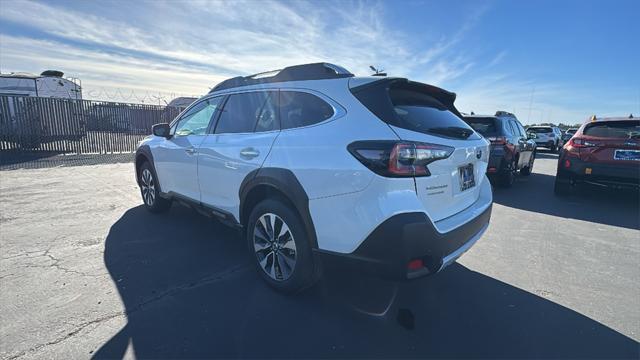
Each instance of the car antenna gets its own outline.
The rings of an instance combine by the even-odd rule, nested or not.
[[[374,71],[374,75],[373,73],[372,76],[379,76],[383,77],[387,76],[387,73],[382,72],[385,70],[381,69],[380,70],[371,65],[372,66],[369,66],[372,71]]]

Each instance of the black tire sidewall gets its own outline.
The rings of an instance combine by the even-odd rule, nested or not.
[[[558,196],[565,196],[569,195],[572,191],[572,186],[569,180],[562,179],[562,180],[558,179],[558,175],[556,175],[556,179],[554,183],[554,194]]]
[[[271,286],[279,291],[287,293],[297,293],[309,287],[315,283],[316,275],[314,260],[311,246],[302,221],[296,211],[288,204],[278,199],[267,199],[257,204],[253,209],[249,217],[246,230],[246,240],[256,269],[262,278]],[[287,225],[292,233],[295,242],[296,250],[296,262],[293,272],[287,280],[279,281],[271,278],[260,266],[253,247],[253,238],[255,225],[259,218],[266,213],[272,213],[280,217]]]
[[[516,167],[515,160],[512,160],[509,164],[504,166],[503,172],[500,177],[500,185],[505,188],[508,188],[512,186],[515,181],[514,165]]]

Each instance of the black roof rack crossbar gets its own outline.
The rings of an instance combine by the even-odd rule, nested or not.
[[[354,75],[342,67],[328,63],[312,63],[308,64],[298,65],[287,67],[279,71],[270,71],[256,74],[244,77],[240,76],[228,79],[223,81],[214,87],[209,93],[237,87],[267,83],[308,80],[334,79],[350,77],[353,77]],[[263,75],[274,73],[274,76],[265,76]]]

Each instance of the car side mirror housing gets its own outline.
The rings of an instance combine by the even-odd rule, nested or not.
[[[161,124],[156,124],[152,126],[152,133],[154,136],[163,137],[167,139],[171,138],[170,131],[170,127],[168,123],[159,123]]]

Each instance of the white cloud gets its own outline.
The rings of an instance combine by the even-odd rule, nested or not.
[[[390,74],[407,77],[445,87],[458,93],[458,106],[461,110],[492,113],[499,109],[514,111],[525,121],[580,121],[593,113],[601,114],[638,109],[638,104],[626,102],[629,89],[620,89],[619,101],[601,103],[603,98],[617,98],[609,94],[599,94],[596,88],[576,93],[574,84],[565,85],[537,83],[525,77],[524,73],[502,74],[507,53],[504,49],[482,63],[475,49],[461,46],[489,8],[482,5],[474,11],[458,16],[459,28],[448,36],[429,35],[427,27],[424,34],[406,34],[385,22],[385,4],[381,3],[340,1],[336,3],[255,1],[130,2],[125,9],[115,7],[110,3],[87,3],[72,10],[54,4],[15,0],[2,2],[1,21],[24,25],[24,14],[39,13],[28,18],[27,26],[46,35],[46,40],[27,36],[0,35],[0,66],[3,71],[40,71],[53,68],[82,79],[85,97],[111,100],[148,101],[161,92],[165,97],[202,94],[224,78],[275,69],[294,64],[322,61],[337,63],[360,75],[370,74],[369,65],[380,67]],[[580,108],[588,101],[594,104],[592,109]],[[535,86],[535,93],[531,102],[531,92]]]
[[[502,62],[504,58],[507,54],[507,51],[503,50],[504,51],[501,51],[497,54],[495,56],[490,62],[488,66],[488,67],[492,67]]]
[[[142,9],[132,9],[133,18],[126,21],[116,20],[105,11],[96,11],[91,14],[31,1],[14,1],[3,5],[0,19],[19,23],[24,20],[24,13],[39,13],[37,17],[29,17],[29,26],[48,34],[56,41],[4,36],[0,44],[0,62],[4,71],[39,71],[46,68],[59,67],[69,74],[82,78],[86,87],[100,87],[201,94],[221,78],[280,68],[288,65],[319,61],[338,63],[359,74],[370,74],[369,65],[380,66],[392,74],[422,78],[427,65],[435,64],[427,74],[439,83],[458,77],[472,66],[449,53],[469,28],[464,27],[449,38],[431,45],[422,55],[414,53],[408,36],[387,26],[380,15],[385,12],[381,3],[343,2],[322,6],[316,3],[296,2],[255,1],[211,2],[207,1],[171,2],[147,2]]]

